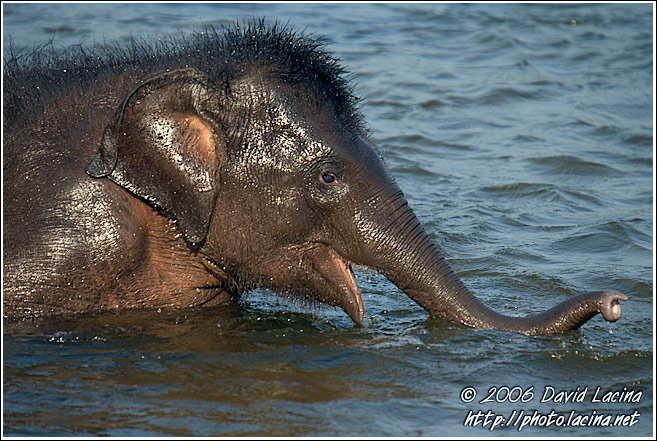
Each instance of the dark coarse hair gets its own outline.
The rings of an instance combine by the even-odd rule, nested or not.
[[[153,73],[189,67],[201,70],[216,80],[225,80],[243,73],[245,69],[275,65],[285,81],[302,83],[316,92],[326,95],[341,112],[362,128],[362,118],[352,84],[338,59],[327,52],[324,40],[299,33],[289,26],[258,19],[226,26],[207,25],[192,33],[149,39],[130,38],[125,44],[98,42],[86,47],[82,44],[60,49],[50,42],[28,50],[9,47],[4,64],[4,109],[5,121],[16,120],[38,112],[50,98],[73,90],[84,91],[95,83],[132,71]],[[134,86],[147,78],[138,78]]]

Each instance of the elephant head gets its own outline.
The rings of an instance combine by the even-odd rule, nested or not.
[[[620,318],[620,301],[627,298],[610,290],[579,295],[541,314],[524,318],[502,316],[482,304],[461,282],[430,240],[368,138],[350,86],[337,62],[316,43],[288,32],[267,32],[251,28],[223,39],[214,59],[152,77],[134,90],[119,107],[104,134],[101,146],[86,172],[93,177],[107,177],[174,220],[193,252],[227,288],[236,293],[262,287],[305,301],[322,303],[342,308],[356,324],[363,320],[364,307],[352,264],[377,270],[434,316],[470,327],[503,329],[528,334],[543,334],[575,329],[599,312],[610,322]]]

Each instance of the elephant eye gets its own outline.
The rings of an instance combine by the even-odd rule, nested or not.
[[[338,180],[336,175],[332,172],[325,172],[321,175],[320,179],[322,183],[329,185],[334,185],[338,184]]]

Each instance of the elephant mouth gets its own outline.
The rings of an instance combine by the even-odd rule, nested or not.
[[[347,314],[356,324],[360,324],[363,320],[364,308],[359,287],[350,262],[342,257],[332,249],[327,247],[322,247],[322,256],[316,256],[313,260],[313,267],[321,276],[324,281],[328,286],[319,293],[322,302],[330,305],[339,307],[344,310]]]

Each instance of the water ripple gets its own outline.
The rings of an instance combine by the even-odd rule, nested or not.
[[[577,249],[581,253],[588,253],[595,254],[611,252],[617,252],[623,249],[636,249],[642,251],[650,251],[651,247],[651,238],[646,234],[642,232],[635,227],[626,222],[609,221],[605,223],[586,227],[567,237],[557,241],[552,246],[558,250]]]
[[[529,158],[528,162],[536,165],[541,172],[554,175],[596,176],[612,177],[623,175],[620,171],[610,166],[597,162],[586,160],[570,155],[559,155],[555,156],[549,156],[533,158]]]
[[[496,186],[489,186],[481,188],[481,190],[495,197],[508,198],[513,199],[526,198],[535,199],[539,201],[552,202],[580,206],[583,204],[594,204],[600,206],[602,205],[601,201],[593,195],[572,189],[564,188],[555,184],[537,183],[514,183]]]

